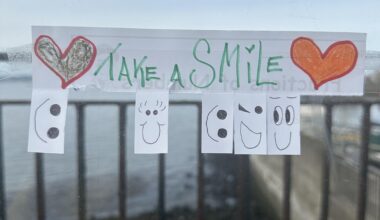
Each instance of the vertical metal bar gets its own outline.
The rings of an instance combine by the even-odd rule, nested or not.
[[[78,121],[77,124],[77,138],[78,150],[77,154],[78,174],[78,219],[81,220],[86,220],[86,177],[85,154],[85,128],[84,119],[85,115],[84,110],[84,106],[83,104],[79,104],[77,105],[76,105]]]
[[[245,220],[249,219],[249,193],[247,181],[248,181],[248,156],[246,155],[240,155],[236,158],[238,159],[238,164],[237,169],[238,167],[237,175],[238,173],[237,192],[237,198],[238,202],[237,207],[237,214],[236,218],[240,220]]]
[[[366,215],[367,192],[368,170],[368,161],[369,145],[370,131],[371,127],[370,118],[370,110],[371,104],[364,104],[364,109],[362,122],[361,135],[360,161],[359,168],[358,198],[357,217],[358,220],[364,220]]]
[[[320,220],[326,220],[328,219],[329,209],[329,204],[330,182],[330,151],[332,144],[332,106],[330,105],[326,105],[325,108],[325,120],[326,140],[326,145],[322,167],[322,174],[321,176],[322,180],[321,197],[321,201]]]
[[[126,204],[127,191],[126,186],[126,138],[125,140],[126,134],[126,106],[124,105],[120,105],[119,108],[119,219],[121,220],[125,220],[127,215]]]
[[[244,201],[244,214],[243,218],[244,220],[248,220],[251,219],[250,213],[251,203],[251,191],[249,183],[250,183],[249,159],[249,155],[245,155],[244,157],[243,155],[243,160],[244,178]]]
[[[160,154],[159,157],[159,182],[158,189],[159,187],[158,204],[158,210],[159,220],[164,220],[166,219],[165,210],[165,154]]]
[[[2,110],[2,105],[0,105],[0,218],[1,220],[5,220],[6,218],[6,204],[5,187],[4,168],[4,162],[3,157],[4,159],[3,152],[3,126],[2,121],[3,117]]]
[[[283,177],[284,181],[283,186],[283,202],[282,219],[285,220],[290,220],[291,218],[290,208],[291,208],[290,202],[291,190],[291,156],[287,156],[289,155],[285,156],[284,157],[284,164]]]
[[[380,219],[380,177],[378,176],[375,177],[376,181],[375,185],[376,187],[376,193],[374,194],[375,200],[376,201],[374,205],[375,205],[376,211],[375,219]]]
[[[45,210],[45,196],[44,177],[43,172],[44,174],[43,161],[43,155],[39,153],[36,153],[35,156],[36,176],[36,190],[37,210],[37,214],[38,220],[42,220],[46,219]]]
[[[197,220],[203,220],[204,218],[204,158],[202,153],[201,152],[201,131],[202,127],[201,116],[201,104],[197,104],[197,145],[198,163],[197,188],[198,186],[197,193]]]

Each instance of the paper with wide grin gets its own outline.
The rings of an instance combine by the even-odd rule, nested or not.
[[[234,126],[235,133],[234,131],[235,154],[267,154],[266,145],[266,94],[251,94],[235,93]]]

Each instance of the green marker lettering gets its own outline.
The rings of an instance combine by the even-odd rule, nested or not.
[[[129,72],[128,67],[126,62],[125,57],[122,57],[122,63],[121,68],[119,74],[118,80],[121,81],[121,80],[123,76],[127,77],[128,82],[130,86],[132,86],[132,82],[131,81]],[[124,72],[125,69],[125,74]]]
[[[247,62],[247,67],[248,71],[247,75],[248,73],[248,83],[251,83],[252,79],[252,77],[251,72],[252,74],[251,67],[251,63],[249,62]]]
[[[209,67],[212,71],[212,77],[211,81],[207,84],[202,86],[200,85],[196,85],[193,80],[193,77],[197,70],[193,69],[189,76],[190,81],[192,85],[198,88],[206,88],[210,86],[214,81],[216,76],[216,73],[214,67],[210,64],[198,58],[196,51],[197,52],[198,45],[202,42],[204,42],[207,46],[207,54],[210,54],[211,50],[210,51],[210,46],[207,40],[202,38],[197,41],[193,48],[193,56],[195,60]]]
[[[262,43],[263,42],[259,41],[259,56],[258,61],[257,72],[256,85],[259,86],[267,84],[273,85],[277,85],[277,83],[273,82],[260,82],[260,75],[261,67],[262,51]]]
[[[182,80],[181,74],[179,70],[178,64],[175,64],[173,70],[170,81],[173,82],[178,81],[179,84],[183,89],[184,87]]]
[[[152,76],[156,74],[156,71],[157,67],[152,67],[154,66],[148,67],[148,65],[145,69],[146,79],[146,81],[149,81],[154,79],[156,80],[160,79],[160,78],[156,76]]]
[[[120,42],[115,49],[110,53],[108,57],[104,60],[103,61],[100,65],[96,70],[94,73],[95,76],[97,76],[100,71],[109,60],[109,74],[110,80],[114,81],[113,72],[113,54],[120,48],[122,44]]]
[[[279,67],[279,63],[274,61],[276,60],[284,58],[281,56],[273,56],[275,57],[270,57],[268,58],[267,67],[267,72],[270,73],[268,72],[273,72],[277,71],[282,72],[283,69]]]
[[[221,83],[223,82],[224,66],[226,61],[228,67],[230,67],[232,58],[236,53],[236,78],[237,86],[239,89],[240,85],[240,75],[239,71],[240,55],[240,46],[238,43],[237,45],[229,56],[228,51],[228,43],[225,43],[224,49],[220,65],[219,78],[219,82]]]
[[[148,57],[146,56],[144,56],[142,60],[137,64],[137,63],[136,59],[133,59],[134,67],[134,77],[137,78],[137,75],[140,70],[142,74],[143,72],[143,68],[141,67],[145,61]]]

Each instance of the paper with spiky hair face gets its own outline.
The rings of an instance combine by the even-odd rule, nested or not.
[[[142,154],[168,153],[168,114],[169,102],[168,91],[163,90],[157,91],[146,90],[136,91],[135,114],[135,145],[134,147],[135,153]]]

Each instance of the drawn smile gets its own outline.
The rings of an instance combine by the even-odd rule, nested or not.
[[[251,149],[255,148],[260,145],[261,141],[262,133],[260,132],[255,132],[251,129],[243,122],[241,122],[240,125],[240,132],[241,140],[245,148]]]
[[[212,137],[209,130],[209,118],[211,114],[218,106],[217,104],[216,106],[215,106],[211,109],[207,115],[206,122],[206,128],[207,134],[213,141],[218,142],[219,142],[216,138]]]
[[[159,122],[153,123],[149,123],[149,125],[147,121],[142,124],[139,125],[142,126],[142,138],[145,143],[150,144],[155,144],[159,139],[161,135],[161,127],[165,125],[166,124],[160,124]],[[147,127],[150,126],[147,129],[148,132],[146,134],[145,128]]]
[[[289,134],[288,143],[283,147],[279,146],[277,140],[276,132],[274,132],[274,138],[277,149],[282,150],[284,150],[289,147],[289,146],[291,142],[292,134],[290,131]]]

